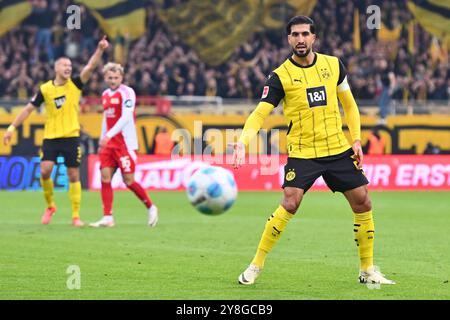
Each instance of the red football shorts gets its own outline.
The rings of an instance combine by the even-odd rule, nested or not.
[[[120,168],[122,173],[134,173],[136,164],[135,162],[137,157],[135,152],[133,150],[129,150],[125,148],[110,148],[106,147],[101,149],[99,156],[100,160],[100,169],[108,167],[115,168]]]

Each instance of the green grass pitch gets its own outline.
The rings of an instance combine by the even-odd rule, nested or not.
[[[231,210],[219,216],[205,216],[197,212],[188,204],[185,193],[153,193],[152,197],[160,210],[159,225],[152,230],[146,226],[146,210],[131,192],[116,192],[114,206],[117,227],[108,229],[74,228],[70,226],[69,200],[66,193],[56,193],[58,211],[50,226],[39,225],[44,203],[41,192],[0,192],[0,299],[140,299],[163,300],[256,299],[266,300],[289,299],[450,299],[450,232],[450,192],[372,192],[376,228],[375,263],[386,275],[397,281],[396,285],[372,289],[357,283],[358,259],[353,239],[353,218],[347,203],[342,195],[329,192],[312,192],[307,194],[297,215],[288,225],[281,239],[268,257],[264,270],[254,286],[242,286],[237,284],[237,276],[245,269],[252,258],[267,218],[280,200],[281,193],[255,193],[241,192]],[[100,193],[83,192],[82,218],[91,223],[101,217]],[[66,272],[69,265],[77,265],[80,269],[81,289],[69,290],[66,285],[69,276]]]

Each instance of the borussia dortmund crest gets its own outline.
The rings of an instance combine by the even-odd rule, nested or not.
[[[293,181],[291,180],[295,179],[296,175],[295,173],[295,169],[289,169],[289,171],[287,172],[285,177],[286,181]]]
[[[330,77],[330,74],[328,70],[326,68],[322,68],[324,69],[321,69],[321,74],[322,78],[327,79],[331,78]]]

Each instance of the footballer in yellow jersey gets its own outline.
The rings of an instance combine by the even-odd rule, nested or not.
[[[83,83],[80,76],[70,78],[62,85],[55,85],[54,80],[51,80],[41,85],[38,92],[33,98],[31,102],[36,108],[40,108],[41,104],[44,103],[46,118],[44,129],[44,139],[49,140],[64,138],[79,137],[80,126],[78,121],[79,107],[79,101],[82,93]],[[57,63],[61,65],[67,64],[68,68],[70,65],[70,60],[62,58]]]
[[[362,171],[363,156],[360,138],[360,122],[359,111],[348,84],[345,67],[338,58],[314,52],[312,48],[316,38],[314,21],[307,16],[296,16],[289,21],[286,28],[288,42],[292,49],[293,55],[271,73],[265,84],[260,102],[247,120],[238,143],[234,144],[234,167],[239,168],[245,156],[245,147],[259,130],[268,114],[282,101],[284,114],[288,126],[287,139],[288,158],[283,185],[284,195],[281,203],[268,220],[259,243],[256,254],[250,265],[238,278],[239,283],[246,285],[253,284],[263,268],[266,257],[280,237],[287,224],[297,211],[305,194],[317,178],[321,176],[333,192],[338,191],[344,194],[350,205],[354,214],[354,233],[360,259],[359,281],[363,283],[394,284],[392,280],[386,279],[373,265],[374,224],[372,214],[372,207],[367,188],[368,182]],[[352,140],[350,144],[343,133],[338,99],[342,104]]]
[[[99,42],[95,52],[90,59],[88,63],[82,70],[79,76],[72,78],[72,66],[70,58],[62,57],[55,61],[55,78],[41,85],[38,92],[18,115],[9,127],[3,138],[4,144],[9,144],[13,133],[34,110],[44,104],[46,113],[46,120],[44,128],[44,137],[40,167],[41,175],[41,182],[47,206],[41,220],[41,224],[49,224],[56,210],[53,194],[53,183],[51,176],[54,165],[59,155],[63,155],[69,179],[69,195],[72,206],[72,226],[79,227],[84,225],[80,218],[81,186],[80,182],[79,167],[81,160],[80,137],[80,127],[78,118],[79,108],[79,102],[82,92],[83,85],[88,81],[101,58],[104,51],[108,48],[109,44],[105,37]]]

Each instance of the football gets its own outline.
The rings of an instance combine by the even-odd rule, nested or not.
[[[221,167],[213,166],[209,166],[198,169],[189,179],[187,185],[187,195],[190,203],[200,212],[207,215],[218,215],[228,210],[235,202],[237,195],[237,186],[233,174],[229,171]]]

